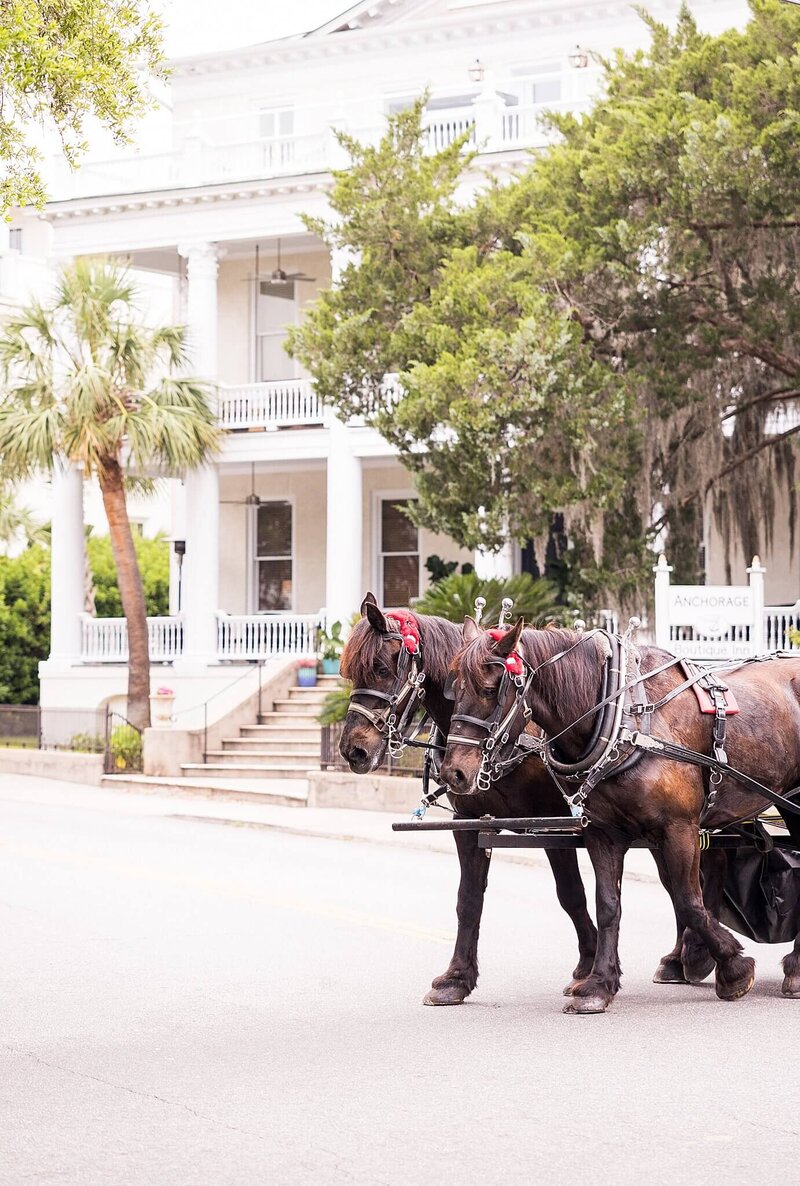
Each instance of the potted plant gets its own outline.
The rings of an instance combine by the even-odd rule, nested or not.
[[[174,690],[163,685],[150,695],[151,716],[153,726],[157,728],[167,728],[173,723],[173,708],[175,697]]]
[[[322,632],[320,638],[320,649],[323,673],[329,675],[338,675],[340,668],[340,658],[344,645],[344,640],[342,636],[342,621],[335,621],[329,629]]]
[[[313,658],[306,658],[299,661],[297,669],[297,682],[299,687],[315,687],[317,682],[317,660]]]

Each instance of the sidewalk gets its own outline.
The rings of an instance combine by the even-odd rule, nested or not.
[[[302,808],[226,800],[181,794],[144,794],[131,790],[100,788],[28,776],[0,774],[0,800],[12,798],[48,806],[76,805],[86,809],[130,814],[153,815],[174,819],[268,830],[321,839],[410,848],[446,854],[451,860],[454,856],[453,838],[449,832],[392,833],[391,823],[410,818],[392,813],[329,808]],[[652,858],[647,850],[632,850],[626,855],[625,879],[652,883],[659,881]],[[547,865],[546,853],[540,849],[495,849],[492,859],[536,866]],[[582,873],[591,875],[591,864],[585,851],[578,852]],[[431,820],[445,818],[441,810],[431,809],[425,819]]]

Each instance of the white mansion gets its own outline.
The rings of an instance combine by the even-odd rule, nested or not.
[[[325,214],[331,168],[343,163],[332,129],[343,128],[361,138],[379,137],[385,117],[430,88],[426,119],[433,148],[471,127],[479,153],[470,182],[512,172],[544,138],[536,118],[543,108],[582,108],[597,90],[599,76],[590,54],[645,43],[646,29],[630,4],[607,0],[364,0],[305,36],[174,61],[168,106],[142,127],[136,149],[96,152],[74,174],[55,164],[47,209],[15,218],[0,244],[0,309],[45,288],[52,262],[82,254],[123,256],[147,278],[164,313],[190,325],[196,372],[217,382],[224,447],[217,463],[173,484],[171,536],[174,540],[172,617],[151,621],[152,658],[174,665],[168,679],[178,692],[178,709],[200,701],[238,676],[230,662],[303,653],[323,610],[330,619],[349,619],[369,586],[385,604],[406,603],[427,585],[426,557],[473,561],[450,540],[412,528],[395,504],[414,495],[409,476],[380,436],[367,427],[341,423],[322,408],[307,377],[282,349],[283,337],[321,288],[335,282],[340,261],[303,227],[301,213]],[[53,479],[53,649],[41,671],[43,704],[95,707],[125,692],[125,623],[84,617],[80,556],[83,507],[81,475],[70,472]],[[714,32],[747,19],[745,0],[697,0],[693,7],[701,26]],[[658,19],[673,21],[679,0],[657,0],[648,6]],[[797,575],[791,588],[770,587],[770,600],[795,600]],[[518,570],[524,561],[519,549],[509,547],[504,563]]]

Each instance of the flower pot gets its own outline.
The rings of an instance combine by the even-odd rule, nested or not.
[[[322,658],[322,666],[323,674],[328,675],[339,675],[340,671],[340,662],[339,658],[329,659]]]
[[[317,674],[316,667],[299,667],[297,670],[297,684],[301,687],[315,687],[317,682]]]
[[[169,728],[173,724],[174,718],[173,710],[175,698],[174,694],[165,695],[156,693],[149,696],[151,713],[151,726],[155,728]]]

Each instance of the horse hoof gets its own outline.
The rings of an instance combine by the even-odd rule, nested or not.
[[[681,963],[677,960],[662,960],[655,972],[653,976],[653,982],[657,984],[686,984],[687,980]]]
[[[563,1007],[562,1012],[565,1014],[593,1014],[604,1013],[611,1002],[602,996],[595,996],[585,997],[573,996]]]
[[[445,1006],[460,1005],[468,995],[468,991],[464,985],[452,984],[435,988],[433,987],[428,991],[423,1000],[423,1004],[429,1006]]]
[[[781,987],[781,995],[789,999],[800,999],[800,976],[786,976]]]
[[[721,999],[727,1001],[737,1000],[743,997],[749,992],[753,985],[755,977],[755,964],[751,957],[747,957],[742,960],[744,969],[741,975],[737,978],[728,982],[721,979],[718,968],[715,988],[717,996]]]
[[[715,968],[715,961],[709,954],[704,957],[693,962],[684,961],[682,966],[685,980],[688,984],[697,985],[701,985]]]

